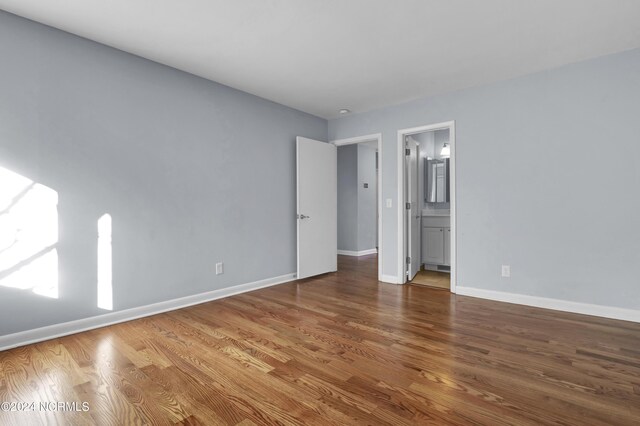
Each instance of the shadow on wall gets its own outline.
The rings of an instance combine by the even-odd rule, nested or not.
[[[19,289],[52,299],[59,299],[58,244],[59,233],[58,226],[58,192],[0,166],[0,287]],[[97,307],[112,311],[111,252],[111,216],[105,213],[98,222],[98,296]]]

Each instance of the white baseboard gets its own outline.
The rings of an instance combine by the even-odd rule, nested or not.
[[[376,248],[372,248],[374,249],[370,249],[361,251],[337,250],[338,255],[355,256],[361,256],[373,254],[377,254],[378,250]]]
[[[382,282],[394,284],[403,284],[398,281],[398,277],[394,275],[386,275],[384,274],[380,276],[379,280]]]
[[[489,290],[474,288],[457,286],[456,291],[456,295],[463,295],[504,302],[575,313],[607,318],[635,322],[640,322],[640,310],[636,310],[623,308],[598,305],[548,298],[518,294]]]
[[[0,351],[81,332],[174,310],[203,303],[226,297],[296,280],[296,272],[285,275],[211,291],[199,294],[110,313],[48,326],[7,335],[0,336]]]

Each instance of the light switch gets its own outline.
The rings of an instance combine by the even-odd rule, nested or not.
[[[387,200],[386,198],[386,207],[388,208],[392,208],[392,199],[388,198]]]

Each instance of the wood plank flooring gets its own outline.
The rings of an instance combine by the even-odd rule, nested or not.
[[[450,290],[450,274],[448,273],[428,270],[421,269],[416,275],[411,282],[411,284],[420,285],[424,285],[436,288]]]
[[[640,324],[556,312],[465,297],[421,286],[397,286],[376,282],[376,256],[362,258],[340,257],[338,273],[265,289],[168,313],[7,351],[0,353],[0,401],[48,401],[89,402],[89,412],[0,412],[0,424],[122,425],[145,424],[163,425],[358,424],[384,425],[447,424],[527,425],[532,424],[587,425],[640,425]]]

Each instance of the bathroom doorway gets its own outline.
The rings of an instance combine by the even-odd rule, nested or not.
[[[455,175],[454,122],[449,122],[434,125],[402,130],[398,132],[400,153],[399,166],[400,221],[399,226],[399,252],[401,256],[399,263],[401,273],[400,282],[407,282],[455,291]]]

